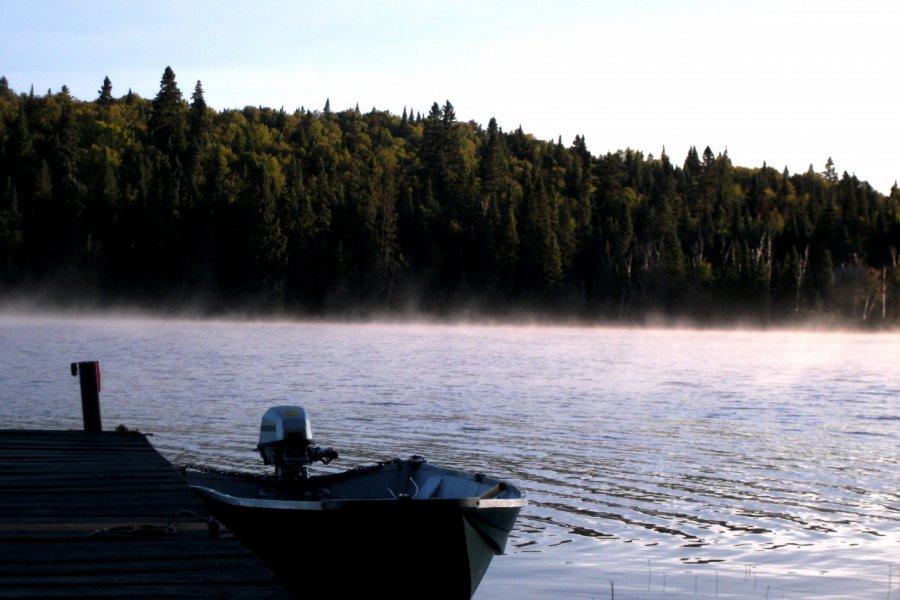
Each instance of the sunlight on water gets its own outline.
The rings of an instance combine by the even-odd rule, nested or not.
[[[72,319],[0,317],[0,389],[4,427],[81,428],[77,383],[67,372],[70,361],[100,360],[103,374],[102,411],[107,430],[120,423],[154,434],[151,440],[170,460],[249,470],[263,469],[254,450],[261,413],[275,403],[306,406],[318,442],[340,449],[340,467],[420,453],[434,462],[508,478],[526,490],[529,500],[503,556],[494,560],[477,598],[693,598],[900,598],[900,420],[898,416],[900,336],[893,334],[652,330],[492,326],[207,322],[128,319]]]

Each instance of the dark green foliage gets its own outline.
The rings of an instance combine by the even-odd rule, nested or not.
[[[157,148],[168,154],[173,155],[183,150],[186,144],[186,118],[187,108],[177,85],[174,72],[167,66],[161,80],[159,92],[152,103],[152,110],[149,121],[149,129],[153,142]]]
[[[200,138],[206,134],[211,122],[208,107],[205,101],[202,85],[198,79],[191,97],[190,112],[190,134],[192,143],[200,142]]]
[[[105,107],[110,106],[114,101],[112,94],[112,86],[111,81],[107,75],[104,79],[102,86],[98,93],[99,95],[97,101],[98,105]]]
[[[16,95],[0,77],[0,290],[13,290],[31,283],[75,285],[108,298],[181,304],[198,299],[223,310],[249,300],[258,310],[289,309],[301,311],[450,310],[458,303],[495,310],[538,309],[561,315],[638,321],[656,313],[719,322],[737,318],[782,323],[817,315],[869,324],[895,324],[900,318],[900,190],[884,196],[848,173],[839,176],[830,158],[821,173],[733,166],[727,154],[691,148],[678,168],[663,150],[658,159],[630,149],[593,157],[581,135],[571,145],[535,139],[520,128],[506,134],[492,118],[484,131],[478,124],[458,122],[452,103],[433,104],[428,114],[332,109],[328,99],[322,112],[255,107],[217,112],[207,106],[199,80],[187,104],[169,67],[165,69],[156,98],[148,101],[131,92],[116,101],[107,77],[95,102],[74,100],[64,87],[59,93]]]

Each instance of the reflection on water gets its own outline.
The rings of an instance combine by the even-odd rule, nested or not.
[[[411,325],[357,325],[117,320],[50,320],[0,318],[2,417],[7,427],[79,428],[78,384],[66,374],[69,361],[100,359],[103,371],[103,418],[107,429],[120,423],[154,433],[153,444],[172,460],[256,471],[262,468],[254,449],[260,416],[270,404],[297,403],[308,408],[317,441],[342,450],[341,467],[419,453],[438,463],[483,471],[515,481],[530,497],[504,556],[494,560],[477,598],[740,597],[863,597],[900,599],[900,461],[897,456],[900,336],[805,333],[709,332]]]

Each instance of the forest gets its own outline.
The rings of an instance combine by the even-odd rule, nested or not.
[[[794,174],[767,166],[735,167],[725,152],[692,148],[679,164],[661,150],[658,156],[630,149],[593,156],[581,135],[570,142],[537,139],[521,128],[504,132],[493,118],[487,125],[458,121],[451,101],[435,102],[426,113],[349,109],[334,112],[327,100],[321,110],[250,107],[217,111],[207,106],[200,80],[187,100],[167,66],[155,98],[114,94],[111,80],[104,79],[95,99],[76,100],[66,87],[40,95],[16,92],[0,77],[0,300],[35,295],[58,305],[137,306],[172,311],[194,309],[210,315],[239,310],[261,315],[338,316],[474,314],[502,318],[525,314],[590,322],[642,323],[652,319],[682,319],[701,324],[792,325],[817,320],[849,326],[892,327],[900,323],[900,189],[895,185],[886,196],[831,163]]]

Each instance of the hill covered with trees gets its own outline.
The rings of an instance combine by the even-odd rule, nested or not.
[[[725,152],[691,149],[679,165],[662,151],[658,157],[630,149],[593,157],[580,135],[570,144],[539,140],[521,130],[504,131],[495,123],[458,122],[450,101],[422,113],[324,109],[290,112],[261,107],[216,111],[207,106],[199,80],[187,100],[167,67],[155,99],[115,95],[108,77],[92,102],[73,99],[64,85],[59,92],[17,94],[0,78],[0,297],[50,289],[60,302],[83,299],[108,305],[125,302],[174,308],[198,304],[212,312],[248,307],[258,313],[365,314],[410,310],[442,315],[459,308],[500,316],[527,310],[558,317],[639,322],[654,314],[723,324],[739,319],[762,323],[791,323],[818,316],[845,323],[884,325],[900,322],[900,188],[886,196],[828,162],[822,172],[791,173],[767,167],[735,167]]]

